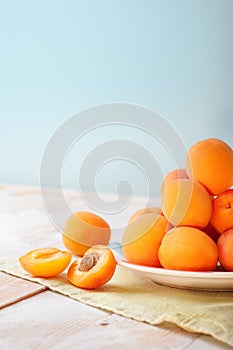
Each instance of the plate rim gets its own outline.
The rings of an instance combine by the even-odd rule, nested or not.
[[[177,277],[205,279],[209,279],[209,278],[221,280],[222,279],[233,279],[233,272],[225,271],[206,271],[201,272],[197,271],[189,271],[175,270],[167,269],[160,267],[154,267],[143,265],[141,265],[130,263],[125,260],[122,260],[117,263],[121,266],[126,267],[132,270],[139,271],[141,272],[166,276]]]

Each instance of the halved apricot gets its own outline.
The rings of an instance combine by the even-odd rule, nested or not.
[[[115,271],[116,267],[116,261],[111,249],[105,246],[98,245],[91,248],[87,250],[82,258],[78,259],[69,267],[68,274],[68,280],[74,285],[81,288],[88,289],[94,289],[99,287],[107,283],[112,277]]]
[[[70,252],[60,250],[56,248],[47,247],[45,248],[41,248],[30,251],[26,254],[20,257],[19,258],[19,262],[23,269],[33,275],[37,277],[52,277],[56,276],[66,269],[71,261],[72,255]]]

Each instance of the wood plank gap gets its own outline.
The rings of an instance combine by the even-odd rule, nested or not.
[[[46,287],[33,282],[24,280],[15,276],[13,276],[3,272],[0,272],[0,309],[21,301],[27,298],[29,298],[35,295],[45,291],[49,288]]]

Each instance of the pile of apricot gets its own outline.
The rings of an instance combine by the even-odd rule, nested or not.
[[[233,272],[233,150],[223,140],[211,138],[196,143],[188,150],[185,169],[174,169],[166,175],[161,185],[161,206],[157,207],[142,208],[131,216],[122,237],[122,250],[127,261],[136,264],[176,270],[193,271],[215,271],[219,262],[224,270]],[[71,284],[81,288],[91,289],[100,287],[111,279],[116,269],[116,261],[113,253],[108,246],[111,234],[111,229],[108,223],[101,217],[91,212],[75,212],[67,220],[62,235],[63,243],[69,251],[62,251],[56,248],[42,248],[31,251],[19,258],[20,265],[28,272],[35,276],[47,278],[56,276],[68,267],[67,277]],[[72,258],[72,254],[79,256],[69,267]]]
[[[142,209],[132,216],[124,233],[122,243],[122,247],[126,260],[132,263],[175,270],[198,271],[215,271],[219,262],[224,270],[233,272],[233,188],[233,152],[230,146],[223,141],[215,138],[210,138],[196,143],[188,150],[185,169],[175,169],[166,175],[161,185],[161,207],[148,208]]]

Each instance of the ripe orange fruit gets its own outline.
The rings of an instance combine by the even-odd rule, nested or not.
[[[186,179],[176,179],[178,180],[173,180],[167,183],[165,189],[162,194],[162,209],[165,216],[169,222],[176,226],[193,226],[199,228],[204,228],[208,223],[212,214],[212,201],[210,196],[206,189],[202,185],[197,182]]]
[[[86,251],[91,247],[95,245],[107,245],[109,242],[111,234],[111,230],[109,225],[104,219],[97,215],[93,213],[89,212],[76,212],[70,216],[66,222],[64,230],[62,236],[64,245],[71,251],[76,255],[83,256]]]
[[[44,278],[57,276],[59,274],[67,268],[70,262],[72,257],[71,253],[66,251],[62,251],[56,248],[45,247],[47,248],[41,248],[30,251],[26,254],[20,257],[19,261],[24,270],[35,276]]]
[[[210,222],[215,229],[221,234],[226,231],[232,228],[233,228],[233,189],[230,189],[222,193],[217,197],[214,198],[213,203],[213,213]]]
[[[94,289],[99,287],[107,283],[112,277],[115,271],[116,267],[116,261],[111,249],[105,246],[94,246],[86,251],[82,259],[77,260],[69,267],[68,274],[68,280],[74,285],[81,288],[88,289]]]
[[[216,269],[218,260],[218,249],[216,244],[209,236],[199,229],[191,227],[177,227],[167,232],[163,239],[158,252],[159,261],[164,268],[169,269],[176,270],[199,271],[212,271]]]
[[[212,195],[218,195],[228,189],[233,185],[233,152],[230,146],[227,145],[224,141],[214,138],[210,138],[205,140],[200,141],[193,145],[189,150],[187,156],[186,165],[186,169],[189,177],[201,183],[208,191]]]
[[[165,176],[161,186],[160,192],[162,195],[163,190],[167,183],[173,180],[180,179],[187,179],[189,178],[187,173],[186,170],[187,169],[179,168],[181,169],[177,168],[179,169],[175,169],[170,172]]]
[[[122,249],[125,257],[128,262],[141,265],[153,266],[157,267],[161,266],[158,257],[158,250],[162,239],[166,232],[168,222],[164,216],[157,214],[141,214],[127,226],[122,239]]]
[[[145,214],[158,214],[163,215],[161,207],[145,207],[147,208],[143,208],[135,212],[130,218],[128,222],[128,224],[129,224],[140,215]]]
[[[219,252],[219,259],[221,264],[226,271],[233,271],[233,253],[232,255],[233,249],[233,229],[231,229],[229,230],[224,232],[219,238],[217,244]]]

